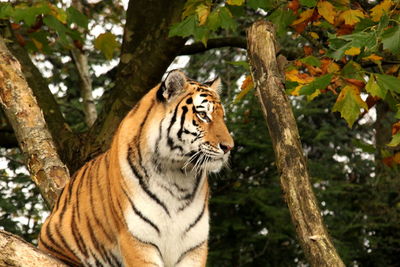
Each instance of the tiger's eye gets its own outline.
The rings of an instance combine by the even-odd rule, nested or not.
[[[205,117],[206,119],[206,115],[207,116],[205,112],[198,112],[199,116],[204,119]]]

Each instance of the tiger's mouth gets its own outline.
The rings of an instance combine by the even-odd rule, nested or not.
[[[218,148],[214,148],[209,145],[201,145],[199,150],[188,153],[188,158],[184,164],[182,169],[186,171],[193,171],[197,172],[201,170],[205,170],[214,172],[220,170],[224,165],[227,161],[229,156],[229,151],[228,153],[220,152]]]

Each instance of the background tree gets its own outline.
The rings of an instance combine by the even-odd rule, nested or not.
[[[42,110],[59,155],[72,173],[84,163],[106,149],[115,128],[123,116],[146,91],[156,84],[177,55],[192,55],[185,69],[189,76],[199,80],[206,80],[217,74],[223,79],[228,124],[234,135],[236,147],[232,154],[231,168],[210,179],[213,190],[211,202],[212,215],[209,266],[296,266],[306,261],[297,242],[286,206],[282,199],[270,138],[265,133],[265,125],[253,93],[250,78],[243,83],[249,72],[245,59],[245,30],[251,23],[260,18],[276,23],[281,54],[290,60],[286,73],[286,86],[295,113],[314,188],[321,206],[326,224],[340,255],[347,266],[395,266],[399,259],[399,157],[398,109],[399,31],[398,3],[394,1],[259,1],[255,0],[217,1],[192,0],[188,1],[130,1],[125,11],[122,4],[115,1],[81,1],[82,7],[73,8],[70,3],[55,0],[0,3],[1,34],[9,49],[22,65],[22,70]],[[34,243],[41,223],[46,215],[45,203],[38,197],[38,191],[22,168],[25,160],[17,148],[17,142],[9,120],[0,112],[0,152],[8,169],[1,172],[0,226]],[[82,78],[75,52],[88,55],[88,65],[98,117],[92,126],[88,125],[83,100]]]

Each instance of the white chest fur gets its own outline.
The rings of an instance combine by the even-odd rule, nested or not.
[[[151,172],[151,178],[146,188],[143,188],[136,177],[132,177],[132,173],[126,169],[132,179],[130,184],[135,184],[134,195],[131,196],[131,205],[127,207],[124,213],[126,222],[129,229],[133,236],[143,242],[149,243],[156,246],[159,250],[160,257],[157,261],[162,266],[169,267],[178,266],[187,251],[207,241],[209,229],[209,218],[206,198],[208,190],[204,190],[204,185],[206,178],[206,174],[197,178],[193,175],[186,175],[180,172],[160,175],[155,172]]]

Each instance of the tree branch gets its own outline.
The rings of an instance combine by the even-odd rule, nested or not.
[[[9,121],[13,128],[20,147],[25,156],[28,168],[32,179],[37,185],[46,201],[52,206],[57,198],[61,190],[69,178],[68,170],[60,160],[54,143],[50,133],[47,128],[42,112],[30,87],[25,79],[19,62],[11,53],[8,49],[2,37],[0,37],[0,103]]]
[[[246,38],[236,37],[228,37],[226,38],[221,38],[209,39],[206,46],[205,47],[203,43],[199,42],[194,43],[190,45],[185,45],[181,50],[178,55],[190,55],[198,53],[204,52],[211,49],[226,47],[235,47],[245,49],[247,48]]]
[[[182,48],[186,40],[176,37],[168,38],[169,29],[171,25],[179,21],[181,16],[185,0],[177,0],[171,1],[167,0],[159,1],[136,0],[130,2],[127,10],[123,41],[120,58],[120,63],[118,67],[115,84],[111,91],[103,99],[103,109],[100,113],[98,119],[90,130],[87,145],[83,147],[81,159],[91,158],[104,151],[108,148],[112,137],[121,120],[127,113],[141,98],[146,92],[157,84],[161,79],[167,68]]]
[[[93,92],[92,85],[92,80],[89,71],[88,58],[85,52],[81,51],[76,48],[72,48],[71,51],[72,57],[76,67],[78,74],[80,78],[80,89],[81,95],[83,102],[83,108],[85,115],[85,120],[88,127],[91,127],[95,121],[97,117],[97,112],[93,97],[92,90]],[[83,7],[81,1],[73,0],[71,5],[81,12],[83,12]]]
[[[15,41],[6,43],[8,49],[16,58],[21,64],[22,73],[31,88],[42,111],[49,130],[54,137],[54,141],[59,155],[63,156],[63,161],[69,166],[70,159],[74,157],[74,151],[79,150],[80,145],[77,140],[78,138],[74,135],[65,121],[64,118],[56,101],[50,90],[46,81],[31,60],[26,50]],[[8,27],[8,31],[4,35],[8,38],[15,40]]]
[[[283,79],[284,75],[279,69],[276,59],[276,44],[273,26],[264,21],[260,21],[253,24],[248,31],[248,53],[252,70],[252,77],[255,82],[262,109],[265,116],[275,152],[277,166],[281,175],[280,179],[285,199],[288,205],[292,220],[295,226],[300,243],[311,266],[320,267],[344,266],[333,245],[324,225],[318,205],[311,186],[305,158],[303,153],[296,123],[289,101],[285,93]]]
[[[41,267],[68,267],[52,256],[48,255],[41,251],[39,249],[28,243],[19,237],[5,231],[0,230],[0,266],[15,267],[33,266],[37,266],[39,263]]]

